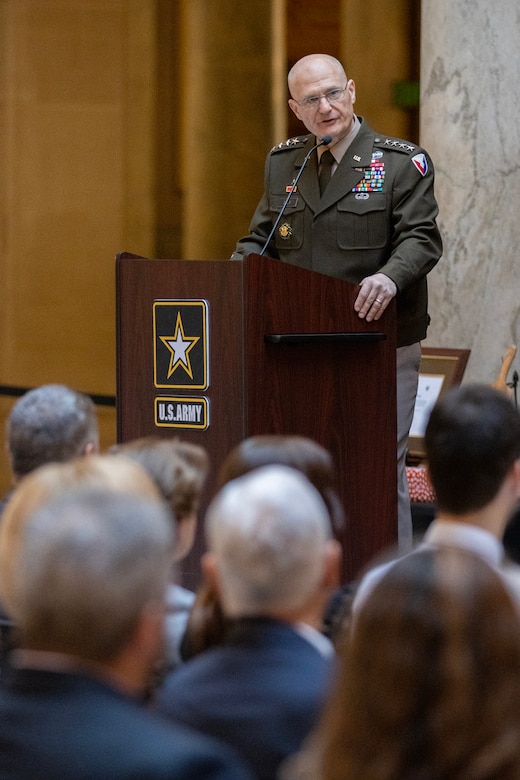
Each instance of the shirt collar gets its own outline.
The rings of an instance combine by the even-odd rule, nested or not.
[[[358,117],[354,114],[354,123],[350,132],[331,147],[320,147],[320,161],[325,148],[329,148],[335,159],[337,164],[339,164],[347,150],[359,131],[361,123]]]
[[[334,647],[331,641],[326,636],[310,625],[302,622],[294,623],[293,625],[294,630],[318,650],[318,651],[323,657],[328,658],[334,654]]]
[[[430,525],[424,536],[424,543],[430,545],[452,546],[469,550],[485,560],[491,565],[497,567],[501,565],[504,555],[503,544],[492,533],[480,527],[464,523],[444,520],[438,518]]]

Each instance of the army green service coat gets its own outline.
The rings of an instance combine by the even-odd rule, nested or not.
[[[397,287],[397,346],[405,346],[424,339],[429,322],[426,274],[437,264],[442,252],[442,242],[436,222],[438,208],[434,195],[434,168],[426,150],[411,143],[375,133],[361,117],[361,128],[346,152],[322,197],[319,191],[317,153],[311,155],[265,254],[283,261],[357,283],[367,276],[381,272],[393,280]],[[252,218],[249,235],[239,241],[232,258],[244,257],[251,253],[260,253],[307,153],[317,141],[313,135],[288,140],[271,150],[266,160],[264,194]]]

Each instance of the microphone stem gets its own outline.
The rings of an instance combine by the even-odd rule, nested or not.
[[[299,180],[311,155],[318,147],[328,143],[330,143],[330,136],[323,139],[311,149],[308,152],[293,182],[289,192],[283,204],[268,236],[259,255],[263,256],[279,224],[292,195],[293,195]]]

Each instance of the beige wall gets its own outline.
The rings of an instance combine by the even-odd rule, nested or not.
[[[376,131],[418,142],[418,110],[403,109],[394,102],[394,87],[396,83],[418,80],[419,20],[420,1],[414,0],[397,0],[391,3],[371,2],[364,0],[342,0],[341,58],[349,76],[355,80],[357,91],[356,109]]]
[[[25,386],[59,381],[89,392],[105,394],[115,393],[115,344],[114,255],[123,248],[147,254],[154,248],[154,188],[153,175],[155,3],[151,0],[1,0],[0,5],[0,292],[0,383]],[[115,417],[113,410],[101,411],[104,442],[115,439]]]
[[[182,4],[183,41],[182,78],[183,89],[182,104],[183,256],[189,259],[217,259],[230,257],[237,239],[246,233],[252,213],[261,195],[265,154],[273,143],[273,112],[270,99],[273,62],[271,40],[274,7],[262,0],[232,0],[210,3],[205,0],[185,0]]]
[[[57,380],[81,385],[81,389],[102,393],[114,392],[114,254],[130,245],[134,251],[146,252],[153,249],[152,183],[149,163],[145,164],[151,148],[150,89],[153,85],[153,52],[143,44],[142,24],[153,25],[153,15],[141,12],[150,3],[121,0],[13,0],[2,3],[4,19],[2,117],[6,131],[0,140],[6,170],[3,186],[2,219],[5,228],[2,256],[2,331],[3,335],[0,368],[8,382],[24,385]],[[132,49],[133,38],[139,41],[139,50]],[[132,27],[139,24],[141,34],[136,36]]]

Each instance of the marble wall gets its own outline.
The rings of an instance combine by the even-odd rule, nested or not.
[[[444,240],[444,256],[430,275],[430,310],[432,321],[426,346],[472,349],[464,380],[492,382],[499,372],[502,357],[511,343],[520,346],[520,285],[516,259],[520,240],[520,107],[519,92],[520,60],[520,6],[516,0],[501,0],[495,4],[484,0],[422,0],[421,81],[421,142],[431,153],[436,169],[436,189],[440,210],[440,225]],[[512,365],[509,379],[520,363],[518,355]]]

